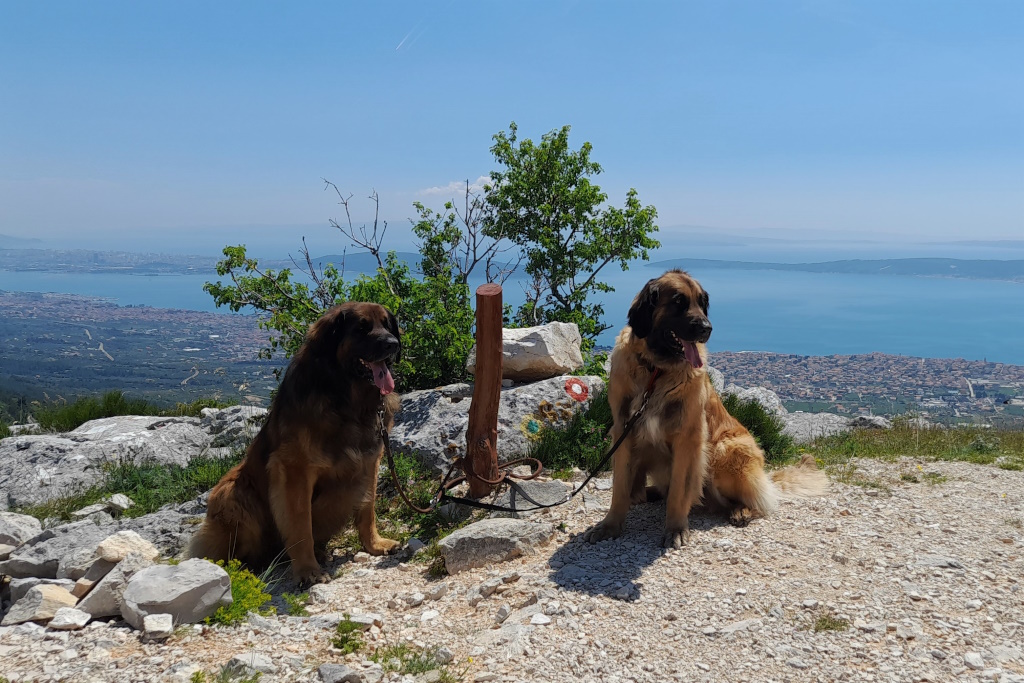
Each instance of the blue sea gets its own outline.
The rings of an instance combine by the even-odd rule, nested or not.
[[[852,354],[874,352],[915,356],[994,361],[1024,365],[1024,284],[1011,282],[913,277],[714,269],[691,271],[710,293],[710,317],[714,327],[709,350],[766,351],[804,355]],[[0,271],[0,290],[71,293],[111,298],[118,303],[209,311],[217,310],[201,286],[212,276],[192,275],[137,276],[120,274],[71,274]],[[610,328],[598,341],[609,346],[624,323],[632,298],[648,279],[662,272],[640,262],[626,271],[607,268],[601,274],[617,291],[599,296]],[[804,261],[864,257],[869,255],[802,253],[783,258],[759,248],[757,255],[728,250],[730,260]],[[506,301],[515,304],[524,299],[520,283],[512,279],[505,284]],[[724,254],[707,252],[685,254],[697,258],[722,258]],[[659,260],[678,256],[663,249],[654,257]],[[960,257],[986,258],[980,253]],[[873,250],[870,258],[883,257]]]

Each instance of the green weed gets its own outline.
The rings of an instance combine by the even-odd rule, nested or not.
[[[282,593],[281,597],[286,602],[289,616],[308,616],[309,613],[306,607],[309,603],[309,592],[300,594]]]
[[[393,672],[403,675],[417,675],[436,670],[440,670],[441,676],[439,680],[443,683],[453,683],[458,680],[455,674],[445,665],[440,662],[435,649],[416,650],[407,643],[402,642],[397,644],[384,646],[377,649],[369,658],[380,665],[385,672]]]
[[[814,632],[833,631],[846,631],[849,627],[849,620],[838,618],[828,613],[818,616],[813,626]]]
[[[352,654],[361,650],[364,645],[361,626],[351,621],[349,614],[343,614],[344,618],[339,622],[336,628],[336,634],[332,641],[333,646],[339,649],[345,655]]]
[[[242,676],[234,673],[225,666],[220,669],[220,671],[211,678],[207,673],[200,671],[194,672],[190,678],[190,683],[257,683],[263,675],[259,672],[255,672],[249,676]]]

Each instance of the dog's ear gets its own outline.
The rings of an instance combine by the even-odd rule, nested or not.
[[[628,313],[628,322],[632,330],[633,335],[639,338],[645,338],[650,334],[653,323],[653,314],[658,302],[659,293],[657,280],[653,279],[648,282],[637,296]]]
[[[330,349],[338,345],[345,334],[346,317],[345,312],[339,307],[334,307],[328,311],[320,318],[310,325],[305,341],[308,346],[319,349]],[[333,356],[333,350],[328,352]]]
[[[396,362],[401,360],[401,331],[398,319],[395,315],[388,310],[388,328],[391,333],[399,343],[399,349],[396,355]]]
[[[702,291],[699,297],[699,302],[705,316],[709,315],[708,314],[709,304],[709,296],[706,291]]]

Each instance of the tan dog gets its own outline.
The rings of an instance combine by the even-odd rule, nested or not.
[[[263,426],[241,462],[222,478],[210,494],[206,520],[191,542],[188,555],[216,560],[234,558],[255,566],[265,566],[283,551],[290,557],[293,576],[301,585],[330,580],[321,570],[328,541],[354,519],[364,550],[377,556],[396,548],[397,542],[378,536],[374,508],[379,464],[383,451],[378,414],[383,409],[385,426],[390,429],[399,403],[390,367],[400,352],[400,331],[395,317],[384,307],[374,303],[346,303],[335,307],[311,326],[302,347],[291,361]]]
[[[612,504],[606,518],[586,534],[592,543],[621,535],[630,503],[646,501],[648,476],[655,490],[666,499],[666,528],[663,539],[665,547],[678,548],[689,539],[689,511],[703,497],[729,511],[732,523],[743,526],[753,517],[769,514],[776,508],[779,496],[799,497],[819,495],[827,489],[827,477],[815,467],[813,459],[768,475],[764,472],[764,455],[751,434],[725,410],[707,375],[705,345],[713,329],[707,317],[709,297],[698,282],[682,271],[674,270],[648,282],[635,299],[629,312],[629,325],[619,334],[611,359],[609,399],[614,419],[612,438],[618,440],[629,418],[639,407],[655,370],[659,372],[645,413],[614,455]]]

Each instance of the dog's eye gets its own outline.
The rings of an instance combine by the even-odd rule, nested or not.
[[[674,304],[684,309],[689,307],[689,300],[685,295],[681,294],[674,295],[672,300]]]
[[[370,321],[364,319],[359,322],[359,330],[362,332],[368,332],[371,327]]]

